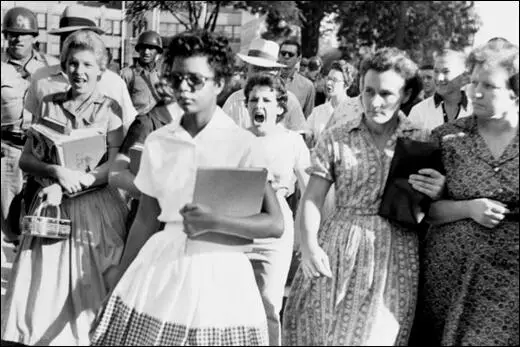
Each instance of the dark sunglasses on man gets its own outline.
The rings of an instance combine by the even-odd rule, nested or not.
[[[195,90],[201,90],[205,85],[208,80],[214,80],[214,77],[210,77],[204,76],[200,74],[194,73],[188,73],[184,74],[176,72],[169,73],[169,78],[171,85],[173,89],[179,89],[183,81],[186,81],[189,87]]]
[[[296,53],[288,51],[280,51],[279,55],[285,58],[292,58],[296,56]]]

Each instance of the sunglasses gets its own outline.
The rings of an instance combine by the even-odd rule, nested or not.
[[[184,74],[176,72],[169,73],[169,78],[173,89],[179,89],[183,81],[186,81],[189,87],[195,90],[201,90],[205,85],[208,80],[214,80],[214,77],[207,77],[199,74],[193,73],[188,73]]]
[[[288,58],[292,58],[296,56],[296,53],[287,51],[280,51],[280,56],[286,57]]]

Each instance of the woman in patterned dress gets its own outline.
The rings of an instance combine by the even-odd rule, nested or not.
[[[118,264],[123,251],[126,234],[125,224],[127,209],[117,190],[105,186],[108,179],[108,169],[116,154],[123,138],[121,110],[116,102],[98,92],[96,87],[106,61],[106,50],[100,35],[90,31],[79,31],[67,38],[61,57],[61,64],[71,83],[69,91],[44,97],[36,122],[45,117],[59,121],[74,129],[93,127],[106,129],[108,159],[88,173],[72,170],[56,165],[49,146],[35,132],[30,134],[20,161],[20,167],[45,188],[33,200],[32,215],[42,199],[49,205],[59,205],[62,218],[72,220],[71,236],[63,241],[31,236],[22,236],[20,247],[13,265],[13,270],[6,296],[6,304],[2,313],[2,339],[29,345],[87,345],[89,341],[89,330],[98,309],[110,289],[106,283],[106,275],[110,269]],[[100,188],[72,198],[62,198],[62,191],[74,193],[96,185]],[[54,216],[56,211],[48,211]]]
[[[425,140],[427,136],[426,132],[413,126],[398,109],[410,94],[409,82],[417,77],[417,67],[400,49],[384,48],[363,60],[360,71],[361,85],[364,114],[324,132],[312,155],[313,165],[309,170],[311,177],[301,203],[301,264],[294,279],[284,312],[283,335],[284,345],[406,345],[414,316],[418,282],[418,239],[414,230],[408,230],[379,216],[378,212],[397,137]],[[418,175],[412,175],[410,182],[414,188],[435,199],[440,194],[444,183],[444,177],[432,169],[422,169]],[[336,211],[320,225],[320,209],[332,183],[336,185]]]
[[[249,217],[235,218],[215,214],[207,207],[192,203],[197,167],[251,167],[264,162],[260,152],[256,153],[253,134],[241,128],[217,106],[217,99],[232,71],[233,56],[227,38],[206,32],[187,32],[173,37],[165,61],[167,76],[175,92],[175,97],[184,112],[180,121],[171,123],[150,134],[145,141],[139,170],[134,182],[142,194],[137,212],[119,268],[112,275],[112,282],[119,280],[93,328],[91,344],[104,346],[111,345],[268,345],[266,316],[251,264],[244,253],[251,250],[251,240],[282,236],[283,222],[278,202],[270,183],[266,183],[262,212]],[[166,224],[163,231],[157,232],[160,221]],[[223,236],[225,232],[230,236],[218,243]]]
[[[474,107],[473,115],[438,127],[433,132],[433,136],[441,145],[446,173],[447,189],[444,199],[432,204],[429,217],[434,226],[428,232],[425,241],[423,298],[425,307],[422,322],[425,328],[422,337],[425,343],[436,345],[465,345],[512,346],[519,345],[519,222],[518,218],[519,198],[519,122],[518,109],[519,87],[519,47],[504,41],[488,43],[472,52],[468,60],[471,70],[471,82],[468,91]]]

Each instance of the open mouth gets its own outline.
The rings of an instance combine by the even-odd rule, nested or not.
[[[265,122],[265,115],[260,113],[256,113],[255,115],[254,113],[254,122],[260,124],[264,122]]]
[[[72,80],[72,82],[78,84],[85,83],[86,81],[85,79],[78,77],[74,77]]]

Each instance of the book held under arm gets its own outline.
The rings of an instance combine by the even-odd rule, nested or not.
[[[208,206],[215,214],[232,217],[246,217],[255,215],[261,212],[267,179],[267,169],[245,168],[198,168],[197,173],[193,198],[194,203]],[[244,245],[253,243],[252,239],[242,237],[229,233],[225,230],[208,230],[208,232],[203,234],[195,239],[216,243],[228,245]]]
[[[106,134],[106,130],[99,128],[89,128],[69,130],[64,133],[56,130],[47,125],[48,120],[44,120],[40,123],[31,125],[31,130],[44,138],[54,155],[57,164],[73,170],[85,172],[89,172],[95,169],[101,162],[107,151]]]

